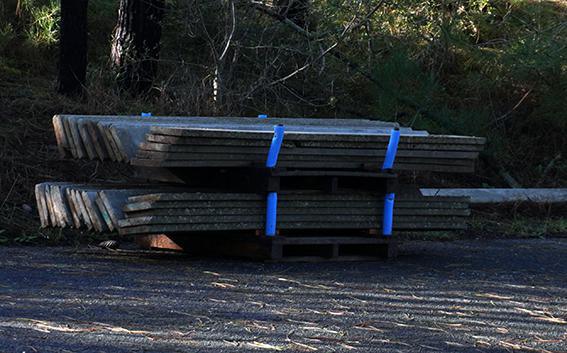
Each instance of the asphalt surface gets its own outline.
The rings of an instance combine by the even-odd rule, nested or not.
[[[302,352],[508,352],[512,351],[567,352],[567,239],[532,240],[509,240],[434,242],[411,242],[402,246],[400,258],[391,262],[341,263],[259,263],[167,257],[151,258],[144,256],[108,256],[82,253],[70,248],[0,247],[0,352],[236,352],[281,350]]]

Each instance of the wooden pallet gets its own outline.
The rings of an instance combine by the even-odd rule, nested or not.
[[[397,241],[393,238],[387,238],[379,236],[298,236],[283,236],[267,237],[263,235],[235,234],[225,234],[219,233],[214,236],[208,235],[194,236],[170,236],[175,243],[180,245],[184,251],[194,256],[217,257],[228,257],[243,258],[267,261],[365,261],[381,259],[394,259],[397,255]],[[360,234],[355,230],[353,234]]]

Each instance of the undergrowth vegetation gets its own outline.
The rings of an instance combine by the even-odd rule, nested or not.
[[[21,205],[33,205],[33,184],[43,180],[95,180],[104,174],[122,178],[123,170],[90,162],[58,161],[49,119],[57,113],[122,114],[150,111],[154,114],[197,115],[253,115],[265,113],[275,116],[377,117],[433,132],[487,136],[489,143],[477,175],[467,179],[457,179],[460,184],[483,186],[508,186],[501,176],[503,171],[523,186],[560,187],[567,181],[567,142],[567,2],[559,0],[418,0],[378,1],[312,0],[307,35],[258,11],[246,0],[236,0],[234,16],[230,10],[230,1],[169,0],[164,23],[159,75],[151,95],[138,97],[118,91],[109,63],[110,39],[116,19],[117,0],[89,0],[89,67],[84,96],[72,99],[54,94],[57,67],[59,0],[2,0],[0,7],[0,230],[21,236],[29,221]],[[220,80],[220,90],[213,100],[213,81],[216,71]]]

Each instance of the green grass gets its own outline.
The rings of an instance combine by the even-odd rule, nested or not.
[[[556,236],[567,237],[567,220],[561,212],[555,212],[551,215],[547,215],[536,212],[531,215],[523,213],[519,214],[513,214],[500,212],[491,212],[490,214],[486,213],[474,213],[470,220],[470,233],[475,233],[492,237],[502,236],[507,237],[535,237]]]

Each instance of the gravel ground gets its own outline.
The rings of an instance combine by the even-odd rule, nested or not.
[[[512,351],[567,352],[567,239],[537,239],[439,242],[410,242],[402,246],[400,257],[391,262],[339,263],[287,263],[283,264],[194,259],[176,256],[153,258],[146,256],[110,256],[82,253],[70,248],[0,247],[0,352],[233,352],[238,351],[403,352],[508,352]]]

